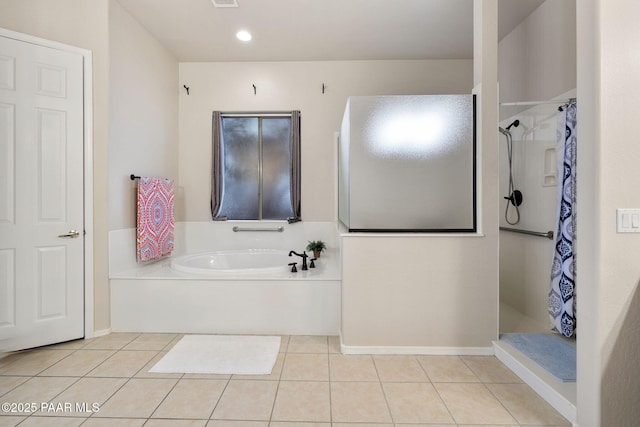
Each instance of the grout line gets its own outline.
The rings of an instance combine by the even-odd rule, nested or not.
[[[107,396],[101,404],[101,408],[109,402],[133,379],[146,380],[160,379],[165,380],[175,380],[175,382],[148,417],[140,418],[145,424],[151,421],[152,417],[175,389],[180,381],[185,378],[185,373],[177,377],[167,378],[145,377],[137,377],[152,360],[160,354],[164,352],[169,345],[177,343],[177,335],[161,350],[127,350],[123,347],[119,349],[87,349],[83,348],[59,350],[70,350],[69,354],[34,375],[17,375],[7,372],[2,376],[26,378],[26,380],[3,393],[5,395],[26,384],[35,378],[67,378],[72,379],[71,383],[48,400],[48,402],[53,402],[83,379],[98,379],[103,378],[123,380],[123,383]],[[136,373],[127,377],[93,377],[88,375],[107,361],[112,359],[116,354],[123,351],[138,351],[157,352]],[[67,358],[80,350],[113,351],[113,353],[88,372],[80,376],[68,375],[42,376],[38,375]],[[268,421],[269,425],[274,422],[273,416],[280,386],[283,376],[286,361],[288,354],[325,354],[325,352],[301,353],[296,352],[288,353],[291,336],[287,336],[287,342],[282,351],[279,351],[279,356],[282,355],[282,364],[279,374],[267,381],[276,381],[277,384]],[[479,382],[438,382],[444,384],[481,384],[500,404],[513,419],[520,425],[515,416],[488,386],[488,384],[511,384],[513,383],[493,383],[488,376],[488,381],[482,381],[476,372],[462,357],[458,356],[466,368],[470,370]],[[332,384],[345,381],[334,381],[331,377],[331,360],[332,354],[329,350],[329,337],[325,336],[327,347],[327,357],[328,381],[299,379],[294,381],[327,383],[329,387],[329,400],[330,420],[322,423],[334,424],[334,409],[332,405]],[[426,381],[386,381],[386,383],[428,383],[432,385],[438,397],[452,419],[456,422],[449,408],[429,376],[425,368],[416,355],[410,355],[424,373],[427,379]],[[373,355],[367,355],[373,364],[377,377],[377,381],[346,381],[360,383],[372,383],[377,382],[382,390],[388,412],[392,422],[394,421],[387,395],[383,386],[385,382],[381,381],[379,368]],[[218,381],[226,381],[218,399],[205,422],[209,422],[230,384],[233,379],[233,374],[226,378],[213,378]],[[38,418],[49,417],[45,414],[37,412],[31,414],[15,415],[22,418],[21,423],[32,417]],[[87,420],[93,417],[102,418],[99,413],[91,413],[86,417],[73,417],[81,421],[81,425],[85,424]],[[196,380],[210,380],[210,378],[192,378]],[[123,419],[127,417],[107,417],[111,419]],[[296,422],[284,422],[293,426]],[[146,334],[139,334],[134,340]],[[524,384],[522,382],[512,384]],[[10,364],[16,363],[19,359]],[[191,420],[189,417],[184,419]]]
[[[395,423],[392,411],[382,382],[380,378],[379,372],[373,356],[369,355],[371,362],[373,365],[376,372],[376,375],[378,379],[378,384],[382,392],[390,419],[391,419],[391,423],[395,425]]]

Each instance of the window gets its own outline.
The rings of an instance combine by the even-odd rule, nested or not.
[[[291,222],[300,220],[300,116],[298,111],[283,113],[229,113],[213,112],[212,213],[214,220],[287,220]]]

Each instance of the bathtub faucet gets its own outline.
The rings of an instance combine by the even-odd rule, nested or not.
[[[307,258],[308,256],[304,250],[302,254],[300,254],[292,250],[289,252],[289,256],[295,255],[301,257],[302,259],[302,265],[301,270],[306,271],[304,270],[308,270],[307,263]]]

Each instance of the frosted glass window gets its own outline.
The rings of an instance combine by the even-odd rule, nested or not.
[[[473,95],[416,95],[412,96],[357,96],[349,98],[343,119],[340,138],[339,205],[339,219],[352,231],[432,231],[451,232],[476,231],[475,158],[475,114]]]
[[[223,159],[224,165],[223,180],[224,184],[223,201],[220,214],[230,219],[245,220],[259,218],[259,187],[260,183],[259,170],[259,118],[229,118],[225,117],[222,121],[223,139]]]
[[[291,154],[289,140],[291,132],[291,120],[287,118],[264,118],[262,124],[262,219],[282,219],[292,216],[290,189],[291,176],[290,171],[290,162]]]
[[[219,209],[213,216],[234,220],[284,220],[296,217],[293,207],[295,199],[292,199],[292,192],[299,192],[299,186],[292,186],[292,163],[300,161],[292,152],[292,118],[288,116],[227,116],[223,115],[220,120],[221,132],[221,163],[222,195]]]

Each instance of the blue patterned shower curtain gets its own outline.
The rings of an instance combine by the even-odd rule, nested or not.
[[[576,126],[576,116],[577,110],[575,102],[560,108],[558,113],[557,142],[558,170],[558,194],[554,254],[552,266],[548,306],[552,324],[552,329],[567,337],[573,337],[576,333],[576,284],[575,280],[576,252],[576,157],[577,149]]]

